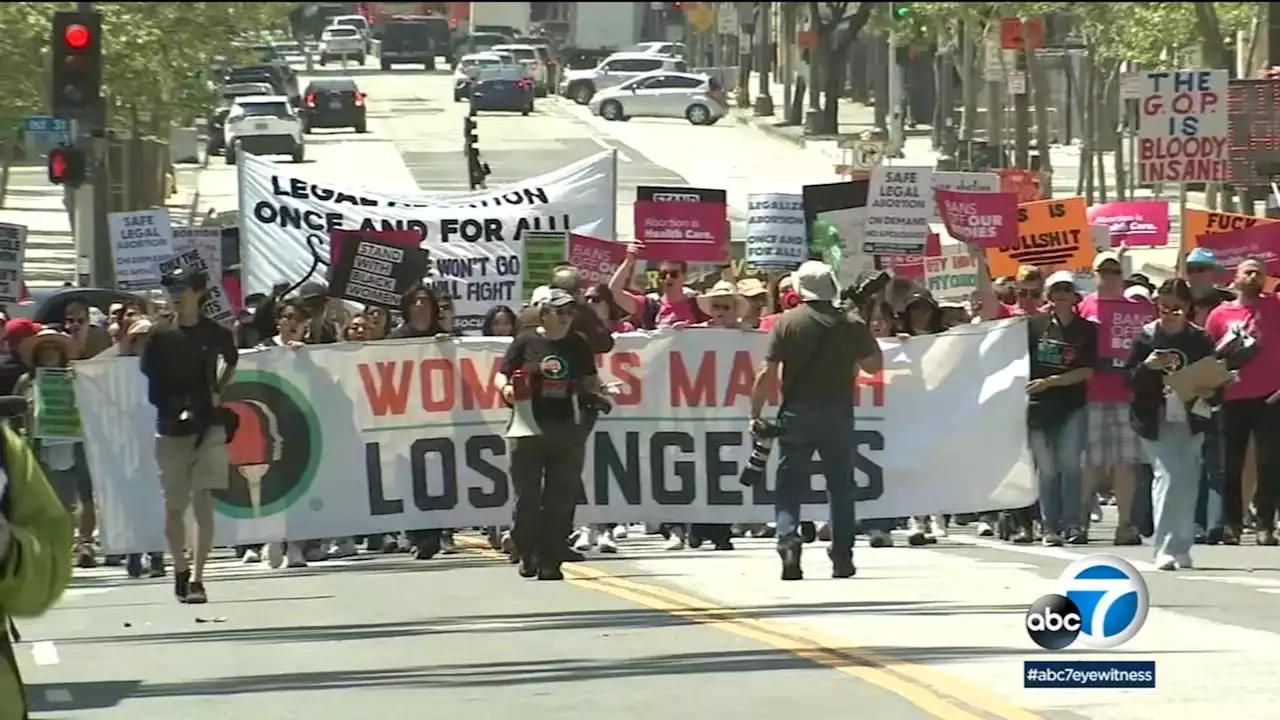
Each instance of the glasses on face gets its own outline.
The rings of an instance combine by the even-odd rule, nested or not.
[[[710,307],[713,312],[731,312],[735,309],[732,304],[724,303],[712,303]]]
[[[68,326],[79,326],[84,324],[87,322],[87,318],[77,317],[65,317],[65,324]]]
[[[1163,316],[1177,316],[1184,315],[1188,312],[1184,306],[1160,303],[1158,305],[1159,313]]]
[[[1123,271],[1119,268],[1111,266],[1103,266],[1095,271],[1098,275],[1107,276],[1120,276]]]
[[[681,274],[680,270],[669,269],[665,270],[659,270],[659,277],[662,279],[670,279],[679,278]]]

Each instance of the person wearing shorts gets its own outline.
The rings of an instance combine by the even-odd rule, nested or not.
[[[169,292],[176,315],[173,322],[153,330],[141,357],[141,368],[148,381],[148,396],[157,413],[155,455],[165,507],[165,533],[174,564],[174,593],[180,602],[194,604],[208,602],[202,574],[213,543],[213,492],[229,487],[229,464],[224,413],[219,406],[221,391],[231,382],[239,356],[232,332],[204,316],[202,308],[207,282],[205,274],[179,267],[161,277],[161,285]],[[185,515],[190,507],[197,525],[190,567],[187,563]],[[218,371],[219,357],[224,361],[222,371]]]

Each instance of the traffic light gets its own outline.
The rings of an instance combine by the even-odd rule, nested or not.
[[[911,17],[912,13],[912,10],[909,3],[892,3],[892,18],[897,21],[904,21]]]
[[[469,151],[473,148],[478,147],[478,139],[476,131],[476,124],[473,118],[469,117],[464,117],[464,133],[465,143],[464,147]]]
[[[49,181],[53,184],[77,187],[83,183],[86,178],[86,158],[83,150],[66,146],[60,146],[49,150],[47,168]]]
[[[78,119],[92,119],[101,104],[102,69],[101,16],[93,12],[58,12],[54,14],[51,46],[52,50],[52,108],[54,116]]]

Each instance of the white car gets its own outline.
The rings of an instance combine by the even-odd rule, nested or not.
[[[304,129],[302,120],[287,98],[283,96],[250,96],[237,98],[228,115],[225,126],[226,147],[225,156],[227,165],[235,164],[239,152],[245,152],[256,155],[289,155],[294,162],[302,162],[305,157]]]
[[[343,15],[332,17],[329,22],[329,26],[346,26],[355,28],[360,34],[365,44],[366,54],[369,50],[369,45],[372,38],[372,33],[368,21],[364,16],[358,15]]]
[[[348,58],[353,59],[363,66],[366,59],[366,44],[364,39],[356,28],[348,26],[333,25],[325,29],[322,35],[319,54],[319,62],[321,66],[326,65],[330,59],[339,59]]]
[[[685,47],[684,43],[659,41],[649,41],[640,43],[628,49],[628,52],[669,56],[683,58],[685,55]]]
[[[454,71],[454,102],[461,102],[469,97],[471,86],[479,76],[484,69],[515,65],[514,57],[507,53],[485,52],[463,56],[458,62]]]
[[[664,70],[650,73],[596,93],[588,105],[592,113],[608,120],[620,121],[638,117],[683,118],[693,125],[713,125],[728,114],[727,97],[718,84],[709,76]]]
[[[529,76],[533,82],[536,97],[545,97],[548,93],[550,85],[549,79],[550,75],[549,69],[540,55],[536,46],[528,44],[507,44],[494,46],[493,51],[510,53],[519,63],[527,67],[529,71]]]
[[[619,85],[634,78],[659,70],[679,72],[687,72],[686,61],[673,57],[641,53],[627,52],[613,54],[606,58],[595,68],[583,70],[572,70],[565,72],[560,82],[559,93],[582,105],[588,104],[596,92]]]

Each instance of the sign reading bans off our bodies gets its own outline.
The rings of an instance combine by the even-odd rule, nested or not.
[[[503,338],[465,338],[457,340],[318,346],[303,353],[277,349],[245,353],[223,401],[241,420],[229,449],[229,491],[218,494],[219,544],[377,533],[402,528],[464,527],[503,524],[511,519],[507,440],[502,436],[509,414],[492,379],[509,341]],[[767,334],[709,329],[696,332],[620,335],[614,352],[600,358],[601,380],[620,384],[614,411],[599,420],[589,440],[579,520],[586,523],[664,518],[672,522],[764,522],[772,518],[772,470],[765,485],[745,489],[738,481],[752,445],[746,421],[755,370],[767,347]],[[859,425],[851,436],[862,517],[894,517],[934,511],[959,512],[1027,506],[1036,496],[1030,467],[1024,462],[1027,349],[1025,319],[1012,319],[904,341],[882,340],[890,351],[905,341],[905,352],[887,352],[883,374],[861,378],[854,398]],[[161,499],[142,478],[155,476],[153,414],[135,357],[78,363],[75,381],[91,471],[102,495],[107,547],[113,552],[140,551],[163,542]],[[805,500],[807,517],[824,518],[821,466],[814,461]],[[980,398],[973,388],[995,388]]]
[[[239,165],[244,293],[269,293],[273,285],[283,282],[293,284],[314,271],[314,257],[328,257],[330,233],[340,230],[415,232],[421,246],[427,249],[441,291],[453,297],[458,330],[477,330],[486,311],[497,304],[517,306],[523,296],[521,235],[525,230],[572,231],[604,238],[614,238],[614,160],[607,151],[551,173],[492,190],[459,194],[425,193],[389,193],[336,184],[303,166],[284,165],[247,155]]]

